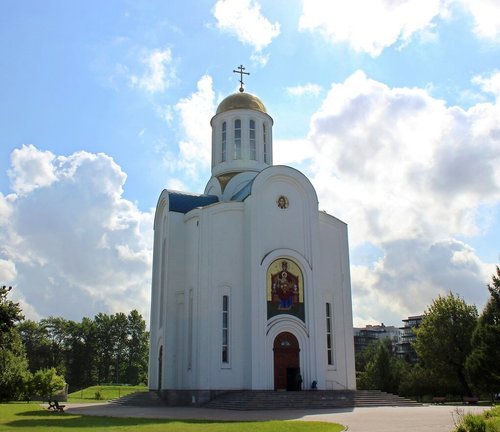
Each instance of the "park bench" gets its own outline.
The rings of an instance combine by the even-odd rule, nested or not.
[[[479,399],[478,397],[463,397],[463,402],[464,404],[475,405],[478,403]]]
[[[47,409],[50,410],[61,412],[64,412],[65,405],[60,405],[57,400],[53,401],[48,401],[49,405]]]
[[[437,404],[444,404],[446,401],[446,397],[433,397],[432,402],[432,403]]]

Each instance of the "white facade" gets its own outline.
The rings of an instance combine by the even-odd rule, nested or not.
[[[355,389],[353,333],[347,230],[346,224],[327,213],[318,211],[317,195],[310,181],[300,172],[290,167],[272,165],[272,121],[260,99],[246,93],[228,96],[220,105],[212,121],[212,176],[203,195],[192,195],[164,190],[160,196],[155,217],[150,343],[149,389],[160,390],[170,403],[201,403],[218,391],[248,389],[309,389],[314,381],[319,389]]]

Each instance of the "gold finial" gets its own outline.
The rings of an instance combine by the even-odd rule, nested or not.
[[[239,70],[233,70],[234,73],[239,73],[240,75],[240,86],[239,90],[240,92],[244,92],[243,84],[243,74],[248,75],[250,75],[250,73],[246,72],[244,72],[245,69],[246,68],[241,65],[237,68]]]

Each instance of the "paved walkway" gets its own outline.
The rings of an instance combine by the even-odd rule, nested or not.
[[[342,424],[348,427],[348,432],[450,432],[454,426],[454,418],[457,409],[463,412],[479,413],[489,407],[449,406],[393,407],[356,408],[352,409],[253,411],[237,411],[202,408],[180,407],[145,407],[123,406],[115,404],[104,403],[102,404],[66,404],[66,411],[73,414],[119,417],[133,417],[179,419],[236,420],[246,421],[267,420],[292,420],[333,422]]]

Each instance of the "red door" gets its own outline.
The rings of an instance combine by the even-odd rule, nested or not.
[[[275,390],[300,390],[300,383],[298,375],[300,374],[300,365],[299,354],[300,350],[298,342],[295,336],[288,332],[282,332],[275,338],[273,346],[274,356],[274,384]]]

